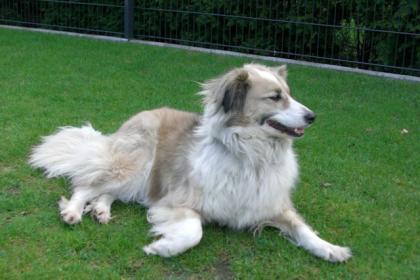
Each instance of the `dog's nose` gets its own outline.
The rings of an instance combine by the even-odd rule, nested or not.
[[[306,122],[310,124],[314,122],[316,118],[316,114],[310,111],[311,112],[305,113],[307,114],[303,117],[305,118]]]

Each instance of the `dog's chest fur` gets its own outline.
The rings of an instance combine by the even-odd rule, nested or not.
[[[281,148],[272,148],[268,146],[260,157],[266,160],[255,161],[245,158],[239,158],[226,150],[224,146],[213,143],[204,146],[193,158],[193,175],[199,183],[202,193],[201,213],[205,220],[217,222],[235,228],[252,227],[273,217],[290,204],[290,190],[294,186],[298,171],[295,156],[291,147]]]

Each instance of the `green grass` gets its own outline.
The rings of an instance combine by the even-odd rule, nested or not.
[[[254,238],[249,232],[237,232],[214,225],[206,225],[204,239],[197,247],[178,257],[168,259],[146,256],[140,248],[151,241],[143,207],[133,204],[114,203],[113,211],[114,219],[109,225],[100,225],[87,215],[79,226],[67,226],[60,221],[57,204],[60,195],[69,195],[69,184],[64,179],[46,180],[40,171],[33,170],[25,163],[31,146],[39,142],[40,136],[52,133],[59,125],[80,125],[89,120],[98,129],[107,133],[113,132],[125,120],[138,111],[163,106],[195,111],[201,110],[199,98],[194,94],[199,90],[198,83],[249,61],[244,59],[132,44],[110,42],[0,29],[0,278],[7,279],[27,278],[98,279],[140,278],[145,279],[215,279],[243,278],[285,279],[342,278],[373,279],[391,278],[412,279],[420,275],[419,200],[420,142],[419,132],[420,84],[378,78],[355,74],[295,66],[289,66],[289,81],[295,96],[318,114],[317,122],[296,145],[301,167],[301,179],[294,196],[295,205],[309,223],[328,241],[352,247],[354,257],[346,264],[331,264],[318,259],[279,236],[276,230],[269,229]]]

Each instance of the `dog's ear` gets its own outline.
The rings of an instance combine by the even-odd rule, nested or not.
[[[288,71],[287,70],[287,65],[280,65],[282,66],[274,67],[272,69],[275,73],[281,77],[286,80],[287,78]]]
[[[246,97],[249,86],[249,75],[247,71],[242,69],[234,73],[234,74],[226,84],[222,104],[225,113],[232,111],[242,111],[245,104]]]

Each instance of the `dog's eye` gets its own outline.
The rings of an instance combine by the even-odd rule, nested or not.
[[[278,93],[274,96],[269,97],[270,99],[276,102],[280,100],[282,99],[280,98],[282,98],[280,93]]]

